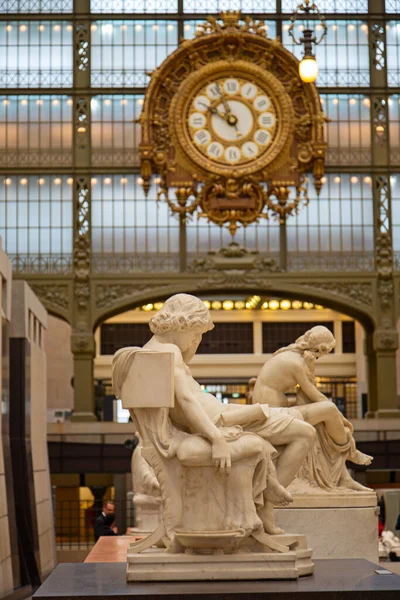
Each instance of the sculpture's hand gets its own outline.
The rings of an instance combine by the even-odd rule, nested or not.
[[[212,458],[215,468],[220,470],[221,474],[229,474],[231,469],[231,458],[229,449],[227,441],[222,436],[212,442]]]

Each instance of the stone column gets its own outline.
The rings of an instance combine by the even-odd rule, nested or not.
[[[12,317],[10,331],[10,430],[17,527],[23,560],[27,567],[30,583],[34,586],[54,569],[56,562],[54,522],[47,445],[47,398],[46,357],[44,349],[44,337],[47,324],[47,312],[26,282],[22,281],[14,281],[12,293]]]
[[[8,433],[2,421],[2,414],[7,418],[9,409],[8,394],[8,370],[9,366],[8,347],[8,325],[10,320],[11,308],[11,263],[2,248],[0,239],[0,291],[0,315],[2,327],[0,337],[0,541],[0,598],[10,594],[14,591],[12,554],[9,517],[9,503],[12,490],[8,489],[6,475],[9,471],[11,466],[9,463],[10,457],[8,441]],[[6,469],[4,463],[8,463]]]

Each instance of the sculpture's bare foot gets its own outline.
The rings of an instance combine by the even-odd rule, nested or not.
[[[339,486],[344,487],[347,489],[349,489],[357,491],[364,491],[373,492],[374,490],[363,485],[356,481],[351,478],[347,479],[349,480],[340,480],[339,485]]]
[[[268,501],[264,505],[258,512],[259,515],[263,523],[264,529],[267,534],[272,535],[277,535],[285,533],[284,530],[276,526],[274,518],[274,505]]]
[[[356,491],[364,491],[362,492],[369,491],[367,492],[375,491],[371,488],[369,488],[354,480],[345,468],[339,482],[339,486],[348,489]]]
[[[285,506],[292,502],[293,502],[293,498],[289,492],[281,485],[276,477],[270,474],[268,478],[268,483],[267,488],[265,493],[268,501],[269,502],[276,506]]]
[[[371,464],[373,457],[363,453],[358,450],[355,450],[349,457],[350,460],[356,464],[367,466]]]

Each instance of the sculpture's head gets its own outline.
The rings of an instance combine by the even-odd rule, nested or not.
[[[323,326],[316,326],[309,330],[302,336],[295,341],[302,349],[311,351],[316,357],[328,354],[335,346],[336,342],[334,337],[330,330]]]
[[[203,301],[196,297],[188,294],[176,294],[168,299],[160,310],[151,320],[149,324],[151,331],[156,335],[163,336],[179,347],[186,363],[194,356],[201,341],[203,334],[214,328],[210,313],[204,304]]]

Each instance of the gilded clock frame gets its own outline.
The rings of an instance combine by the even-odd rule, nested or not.
[[[244,61],[237,61],[233,64],[225,59],[204,66],[187,77],[181,84],[171,102],[169,113],[169,118],[171,139],[177,154],[177,158],[189,171],[198,170],[204,178],[210,173],[224,177],[241,177],[260,172],[272,171],[287,159],[294,131],[294,112],[290,98],[284,87],[274,76],[257,66]],[[254,83],[268,95],[274,107],[276,122],[273,140],[266,150],[253,160],[242,165],[223,165],[207,157],[198,149],[190,136],[188,122],[191,104],[198,93],[207,83],[224,78],[241,78]]]

